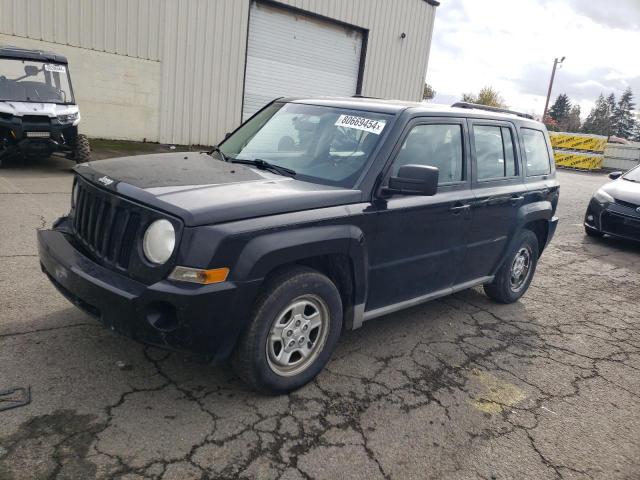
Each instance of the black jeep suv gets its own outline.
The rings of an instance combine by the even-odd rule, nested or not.
[[[494,300],[506,303],[517,301],[529,287],[540,255],[554,234],[559,190],[546,127],[525,115],[466,104],[448,107],[367,99],[319,99],[277,99],[257,113],[210,152],[164,154],[90,162],[76,167],[70,215],[57,220],[52,230],[38,231],[41,267],[62,294],[112,329],[151,344],[198,353],[218,362],[230,359],[240,377],[258,390],[274,393],[288,392],[310,381],[325,366],[343,329],[355,329],[371,319],[480,284]]]

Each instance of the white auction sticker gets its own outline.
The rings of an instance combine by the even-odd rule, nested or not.
[[[54,64],[45,64],[44,67],[46,71],[53,72],[58,72],[62,73],[66,72],[66,69],[64,65]]]
[[[386,123],[384,120],[374,120],[356,116],[346,115],[342,114],[338,119],[334,125],[337,126],[356,129],[366,131],[378,135],[381,133]]]

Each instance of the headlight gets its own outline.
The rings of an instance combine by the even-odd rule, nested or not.
[[[153,222],[147,229],[144,235],[143,242],[143,250],[146,257],[150,262],[157,264],[163,264],[170,258],[175,246],[175,231],[173,225],[168,220],[162,219]]]
[[[593,195],[593,197],[598,203],[603,204],[613,203],[614,202],[614,198],[609,194],[601,188]]]
[[[72,123],[76,120],[77,120],[79,116],[78,111],[74,113],[65,115],[59,115],[58,118],[61,123]]]

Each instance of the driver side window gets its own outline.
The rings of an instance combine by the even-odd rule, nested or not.
[[[462,144],[462,126],[458,124],[425,124],[415,126],[408,134],[392,166],[392,175],[397,175],[399,168],[405,165],[425,165],[439,168],[439,185],[460,181],[464,180]]]

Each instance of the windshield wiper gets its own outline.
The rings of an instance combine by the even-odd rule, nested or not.
[[[222,161],[228,162],[229,161],[225,154],[222,151],[218,145],[214,145],[211,150],[207,152],[207,154],[212,155],[212,154],[217,152],[219,155]]]
[[[245,159],[232,159],[230,163],[237,163],[242,164],[251,165],[263,170],[268,170],[281,175],[293,177],[297,174],[294,170],[284,167],[276,165],[261,159],[255,159],[251,160]]]

